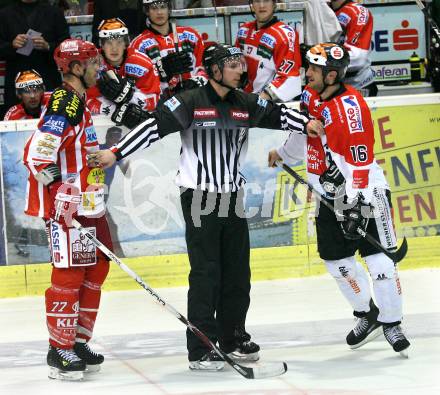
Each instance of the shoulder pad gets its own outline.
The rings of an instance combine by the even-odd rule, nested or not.
[[[67,90],[64,88],[57,88],[52,94],[48,103],[46,115],[59,115],[65,117],[72,126],[78,125],[82,120],[85,106],[83,102],[73,91]]]

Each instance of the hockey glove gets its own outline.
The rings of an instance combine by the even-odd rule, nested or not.
[[[334,162],[331,162],[330,166],[327,169],[319,178],[319,181],[323,188],[326,193],[330,194],[334,194],[338,191],[339,187],[345,183],[345,179]]]
[[[190,53],[185,51],[179,52],[172,52],[157,61],[156,66],[159,72],[161,81],[169,81],[173,76],[193,71],[193,64],[192,59]]]
[[[113,71],[113,74],[117,79],[110,78],[107,74],[103,74],[101,78],[97,82],[100,93],[106,98],[116,104],[119,104],[127,102],[131,99],[134,93],[134,83],[130,79],[118,77]]]
[[[349,240],[357,240],[362,238],[362,235],[358,233],[358,228],[365,232],[372,212],[372,206],[364,202],[362,196],[358,196],[357,200],[352,207],[348,209],[343,212],[344,216],[344,220],[340,224],[343,233],[345,238]]]
[[[79,189],[75,186],[71,184],[65,184],[60,181],[56,181],[48,186],[50,198],[53,203],[50,210],[50,217],[54,220],[61,224],[62,228],[67,228],[72,227],[72,221],[77,215],[78,206],[81,202],[81,195]]]
[[[185,90],[189,90],[205,86],[208,82],[208,81],[205,77],[201,76],[194,76],[190,78],[178,83],[176,86],[173,90],[174,93],[181,92],[179,91]]]
[[[118,125],[122,125],[132,129],[150,117],[150,114],[146,111],[142,110],[141,106],[131,103],[123,103],[115,109],[110,119]]]

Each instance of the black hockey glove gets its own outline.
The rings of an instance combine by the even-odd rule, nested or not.
[[[178,75],[189,72],[193,70],[193,64],[191,56],[189,52],[185,51],[179,52],[172,52],[157,61],[156,66],[159,72],[161,81],[169,81],[173,76]]]
[[[126,78],[122,78],[114,73],[112,74],[117,77],[117,80],[110,77],[104,73],[101,78],[97,82],[97,84],[101,94],[106,98],[116,104],[121,104],[129,101],[132,97],[134,93],[134,82],[131,80]]]
[[[340,223],[343,234],[345,238],[349,240],[357,240],[362,238],[361,234],[357,230],[359,227],[362,231],[366,231],[368,224],[372,211],[372,206],[364,202],[362,196],[358,196],[357,200],[352,207],[348,209],[343,212],[345,219]]]
[[[111,120],[118,125],[122,125],[132,129],[150,117],[150,114],[146,111],[142,110],[141,106],[131,103],[124,103],[117,107],[111,116]]]
[[[201,76],[194,76],[190,78],[178,83],[174,89],[173,88],[173,93],[175,93],[179,92],[183,90],[189,90],[205,86],[208,82],[208,81],[205,77]]]
[[[330,166],[327,169],[319,178],[319,181],[323,188],[326,193],[330,194],[334,194],[338,191],[339,187],[345,183],[345,179],[334,162],[331,162]]]

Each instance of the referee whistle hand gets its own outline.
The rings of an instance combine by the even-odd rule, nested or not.
[[[308,122],[306,126],[307,135],[312,138],[315,138],[325,134],[324,128],[322,124],[319,120],[313,119]]]
[[[282,161],[282,159],[276,150],[274,149],[275,150],[271,150],[268,155],[268,167],[272,167],[273,168],[277,167],[276,161]]]
[[[89,155],[87,160],[88,166],[92,168],[97,167],[99,167],[105,169],[110,167],[113,166],[116,161],[116,157],[115,155],[111,150],[107,149],[108,150],[102,150],[95,153]]]

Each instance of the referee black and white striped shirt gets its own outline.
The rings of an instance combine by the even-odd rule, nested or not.
[[[244,185],[245,179],[240,170],[247,152],[249,127],[257,127],[305,133],[305,126],[309,119],[297,111],[265,100],[254,94],[249,94],[236,90],[231,90],[223,101],[209,83],[206,86],[184,92],[169,99],[153,113],[152,117],[140,124],[125,136],[112,150],[119,160],[138,150],[147,148],[154,142],[172,132],[180,132],[182,144],[179,169],[176,181],[176,185],[188,188],[220,193],[237,191]]]

